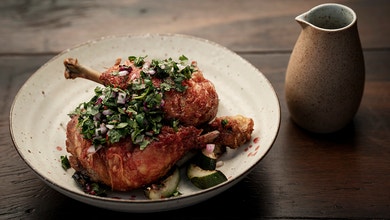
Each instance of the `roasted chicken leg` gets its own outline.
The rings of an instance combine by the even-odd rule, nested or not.
[[[77,117],[73,117],[67,126],[67,137],[66,142],[67,150],[72,156],[69,157],[69,162],[74,169],[90,177],[92,181],[100,182],[110,186],[113,190],[124,191],[139,188],[154,182],[165,175],[175,163],[181,159],[190,150],[203,148],[205,143],[210,143],[218,136],[219,132],[212,132],[202,136],[201,135],[202,130],[196,128],[192,126],[182,127],[176,132],[172,128],[165,126],[162,131],[158,136],[158,141],[151,142],[145,150],[140,150],[138,146],[134,145],[129,138],[124,139],[114,144],[107,148],[103,148],[95,152],[90,152],[92,144],[91,140],[83,138],[77,127]]]
[[[216,117],[218,106],[218,96],[213,84],[203,76],[202,72],[197,67],[196,63],[191,63],[195,70],[192,74],[190,79],[181,82],[186,89],[182,92],[171,90],[165,92],[163,98],[163,111],[165,119],[179,119],[180,125],[175,128],[164,124],[158,135],[144,149],[140,149],[139,145],[135,144],[130,137],[125,137],[114,143],[107,142],[104,147],[97,149],[92,140],[84,137],[80,128],[78,115],[73,115],[67,125],[66,138],[67,151],[71,154],[68,160],[74,169],[90,177],[92,181],[103,183],[109,186],[114,190],[125,191],[139,188],[155,182],[160,178],[166,175],[171,168],[190,151],[200,149],[211,143],[225,147],[236,148],[250,140],[253,129],[253,120],[242,116],[234,116]],[[143,71],[150,71],[147,66],[151,63],[146,63],[141,68],[128,60],[121,64],[121,60],[117,59],[114,65],[102,73],[79,64],[77,59],[69,58],[64,61],[65,71],[64,75],[66,79],[83,78],[108,86],[125,89],[135,80],[139,79]],[[157,88],[164,82],[158,77],[152,79],[154,84]],[[96,102],[101,103],[100,97]]]

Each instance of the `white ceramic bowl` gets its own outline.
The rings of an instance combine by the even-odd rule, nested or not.
[[[113,210],[129,212],[152,212],[176,209],[199,203],[224,191],[242,179],[254,168],[270,149],[276,138],[280,124],[280,107],[278,98],[272,86],[262,73],[248,62],[235,53],[226,48],[208,40],[183,35],[169,34],[149,34],[143,35],[111,36],[88,42],[64,51],[50,60],[35,72],[20,89],[15,98],[10,113],[10,130],[13,142],[21,157],[41,179],[51,187],[68,196],[82,202],[99,207]],[[127,59],[128,55],[142,56],[148,55],[148,58],[170,58],[176,59],[183,54],[191,60],[195,60],[206,77],[214,83],[220,98],[220,103],[218,115],[230,115],[241,114],[254,119],[254,129],[251,141],[247,144],[235,150],[230,150],[221,158],[225,163],[220,169],[228,177],[228,181],[214,187],[204,190],[197,189],[186,178],[182,178],[179,188],[182,196],[158,200],[149,200],[143,196],[142,190],[119,193],[114,193],[107,197],[92,196],[83,192],[72,178],[73,168],[66,171],[61,167],[60,157],[67,154],[65,144],[65,133],[66,125],[69,120],[68,114],[80,103],[88,100],[92,97],[94,88],[99,84],[83,79],[68,80],[64,78],[64,59],[70,57],[76,58],[83,64],[102,71],[107,67],[113,65],[116,58]]]

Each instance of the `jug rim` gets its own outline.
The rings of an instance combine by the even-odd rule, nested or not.
[[[347,6],[342,4],[336,3],[326,3],[315,6],[307,11],[295,17],[295,20],[299,23],[308,25],[319,30],[331,32],[339,31],[342,30],[347,29],[354,25],[357,21],[357,16],[354,10]],[[339,10],[338,13],[347,13],[342,15],[344,20],[344,24],[340,25],[330,28],[326,27],[323,25],[314,24],[313,22],[309,22],[310,16],[313,16],[314,13],[321,14],[321,10],[325,10],[328,9]],[[328,18],[329,20],[329,16],[324,16],[321,18]]]

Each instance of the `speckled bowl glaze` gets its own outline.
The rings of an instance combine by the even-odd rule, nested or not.
[[[50,60],[35,72],[24,84],[15,97],[10,114],[10,128],[12,139],[19,154],[31,169],[44,181],[51,187],[67,196],[88,204],[107,209],[128,212],[155,212],[176,209],[196,204],[212,197],[224,191],[244,178],[260,161],[270,149],[277,136],[280,124],[280,108],[278,98],[271,84],[261,72],[248,62],[235,53],[224,47],[210,41],[190,36],[174,34],[146,34],[138,35],[110,36],[87,42],[64,51]],[[84,193],[72,178],[73,169],[65,170],[61,167],[60,157],[67,154],[65,145],[66,135],[66,124],[70,119],[68,115],[73,109],[81,103],[89,100],[94,94],[94,89],[101,84],[83,79],[67,80],[64,76],[64,59],[70,57],[76,58],[86,66],[102,71],[114,64],[116,58],[126,59],[130,55],[139,56],[148,55],[148,59],[178,58],[183,55],[197,62],[204,75],[213,82],[219,95],[220,101],[218,111],[218,115],[230,115],[241,114],[254,119],[254,130],[250,141],[236,150],[230,149],[223,156],[223,165],[219,169],[228,177],[228,181],[211,188],[202,190],[197,188],[186,178],[184,166],[181,170],[182,179],[179,185],[181,196],[154,200],[150,200],[145,197],[141,189],[127,192],[109,192],[108,197],[100,197]]]
[[[343,5],[337,4],[323,4],[315,7],[308,11],[296,17],[296,21],[301,25],[302,29],[289,60],[285,81],[285,94],[287,103],[291,118],[300,126],[312,132],[319,133],[331,133],[339,130],[346,126],[353,118],[359,107],[364,89],[365,73],[364,60],[357,27],[357,17],[353,10]]]

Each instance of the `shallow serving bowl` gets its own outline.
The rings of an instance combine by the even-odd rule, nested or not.
[[[243,179],[255,167],[271,148],[278,134],[280,123],[280,107],[278,98],[272,86],[262,73],[248,62],[235,53],[224,47],[207,40],[185,35],[167,34],[148,34],[141,35],[111,36],[88,42],[64,51],[51,59],[34,73],[20,89],[15,98],[10,113],[10,132],[16,149],[21,157],[34,172],[46,183],[51,187],[67,196],[82,202],[99,207],[113,210],[129,212],[152,212],[176,209],[199,203],[224,191]],[[85,194],[72,178],[73,168],[66,171],[61,167],[60,156],[67,155],[65,143],[65,131],[67,123],[70,119],[68,115],[78,104],[89,100],[94,93],[94,89],[99,84],[83,79],[67,80],[64,76],[64,59],[71,57],[76,58],[84,65],[103,71],[114,64],[116,58],[127,59],[129,55],[140,56],[148,55],[148,59],[159,58],[171,58],[177,60],[181,54],[197,62],[205,77],[213,82],[219,95],[220,102],[218,115],[232,115],[241,114],[254,119],[254,129],[251,141],[235,150],[229,150],[222,157],[224,164],[219,169],[228,177],[228,181],[214,187],[204,190],[197,189],[183,176],[178,189],[183,195],[176,197],[157,200],[148,200],[140,190],[110,194],[106,197],[101,197]]]

